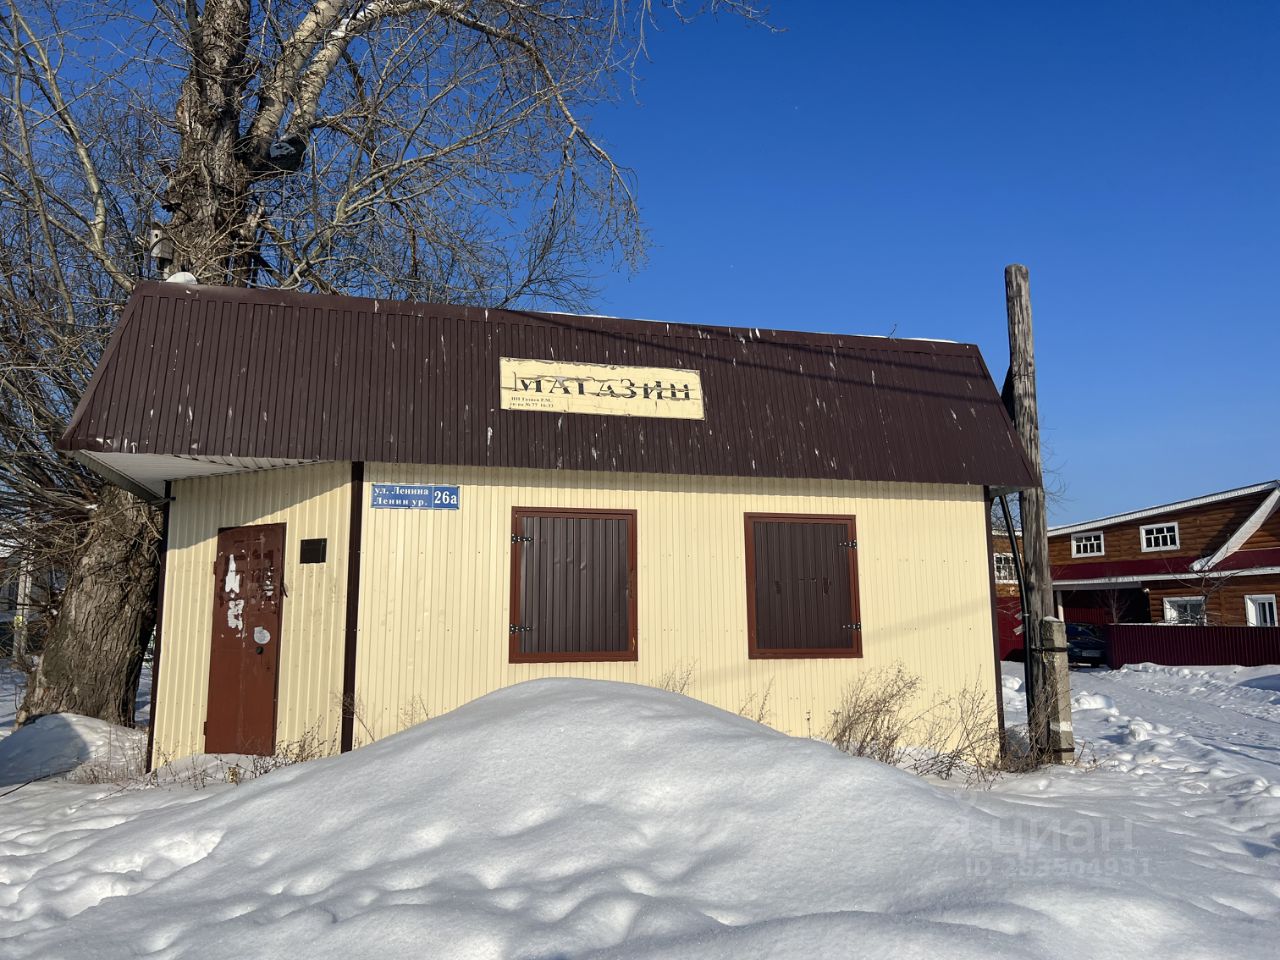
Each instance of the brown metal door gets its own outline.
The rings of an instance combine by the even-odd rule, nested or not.
[[[284,524],[271,524],[226,529],[219,533],[217,557],[214,569],[214,605],[205,745],[205,752],[269,755],[275,751],[276,702],[283,595]]]

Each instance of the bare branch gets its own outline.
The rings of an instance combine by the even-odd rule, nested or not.
[[[92,199],[93,212],[86,244],[117,283],[126,292],[132,289],[133,281],[115,262],[106,247],[107,207],[102,185],[95,164],[75,119],[62,92],[57,69],[51,61],[45,44],[32,31],[16,4],[9,8],[10,32],[13,38],[13,51],[31,68],[30,79],[53,109],[57,122],[68,139],[81,166],[84,180]]]

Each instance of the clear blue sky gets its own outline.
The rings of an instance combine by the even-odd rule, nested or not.
[[[638,99],[597,115],[597,129],[635,172],[653,247],[644,270],[605,277],[601,312],[669,320],[944,338],[978,343],[998,382],[1008,367],[1002,269],[1010,261],[1030,266],[1046,453],[1067,487],[1050,520],[1062,523],[1278,477],[1280,468],[1280,2],[779,3],[773,19],[787,32],[773,35],[723,18],[653,35]]]

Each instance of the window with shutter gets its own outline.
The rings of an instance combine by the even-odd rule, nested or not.
[[[746,534],[749,653],[750,658],[861,657],[861,625],[859,615],[856,526],[854,517],[764,514],[746,514]]]
[[[509,662],[550,662],[636,660],[636,512],[518,508],[514,509],[511,542],[512,572]]]

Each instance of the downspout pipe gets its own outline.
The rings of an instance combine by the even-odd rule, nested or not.
[[[998,499],[1009,538],[1019,589],[1019,597],[1022,610],[1024,667],[1024,688],[1026,692],[1028,719],[1031,715],[1033,694],[1032,674],[1033,670],[1031,642],[1029,638],[1034,633],[1038,633],[1038,624],[1033,624],[1021,555],[1018,545],[1018,540],[1012,522],[1006,494],[999,494]]]

